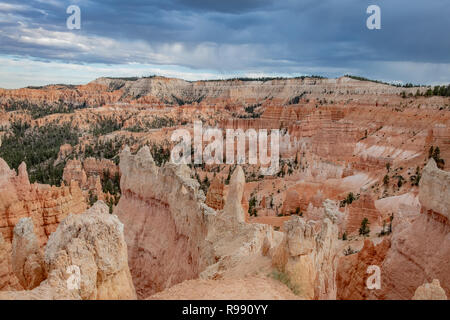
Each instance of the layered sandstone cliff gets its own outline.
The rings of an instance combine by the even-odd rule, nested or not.
[[[36,242],[39,247],[45,245],[51,233],[55,231],[58,224],[70,213],[76,214],[83,212],[86,208],[86,203],[79,187],[75,182],[67,186],[58,187],[36,184],[30,184],[25,164],[20,165],[17,176],[15,171],[10,169],[4,160],[0,158],[0,234],[2,234],[2,242],[3,252],[0,265],[3,265],[0,275],[0,289],[15,288],[13,289],[23,288],[18,283],[17,279],[12,271],[12,262],[9,258],[13,250],[13,238],[15,227],[22,218],[29,218],[32,223],[36,237]]]

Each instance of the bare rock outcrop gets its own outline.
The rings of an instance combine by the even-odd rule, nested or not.
[[[114,212],[125,225],[124,232],[128,246],[129,264],[138,296],[144,298],[184,280],[196,278],[209,262],[204,257],[209,255],[203,254],[207,245],[205,241],[207,230],[208,213],[215,212],[203,203],[205,196],[199,189],[199,183],[190,177],[190,169],[186,166],[176,166],[169,163],[162,167],[157,167],[153,160],[148,147],[144,147],[135,155],[131,154],[130,150],[127,146],[120,155],[121,185],[122,196]]]
[[[0,299],[135,299],[136,297],[127,262],[127,249],[123,234],[123,225],[116,216],[109,214],[107,205],[100,201],[82,215],[70,215],[60,224],[55,232],[50,237],[45,249],[44,263],[48,278],[37,287],[32,290],[0,293]]]
[[[22,218],[16,225],[14,228],[14,233],[12,245],[12,266],[15,274],[23,288],[27,290],[30,290],[38,286],[47,276],[44,266],[43,255],[40,249],[39,243],[34,231],[33,223],[31,218]]]
[[[74,181],[76,181],[82,190],[85,198],[88,202],[91,196],[96,196],[98,200],[104,200],[108,197],[103,191],[101,180],[105,178],[119,178],[119,167],[110,160],[104,159],[87,158],[82,161],[75,159],[67,161],[63,174],[63,179],[66,184],[70,184]]]
[[[426,283],[417,288],[414,295],[412,299],[415,300],[447,300],[447,296],[446,296],[445,292],[440,285],[440,284],[439,280],[435,279],[430,283]]]
[[[419,200],[422,206],[422,212],[427,213],[435,219],[445,224],[450,224],[450,173],[439,169],[436,164],[436,163],[432,157],[423,170],[422,177],[420,181],[419,196]]]
[[[423,171],[419,186],[419,201],[422,207],[421,212],[412,222],[406,222],[407,226],[400,228],[401,220],[394,218],[392,245],[382,266],[384,277],[384,288],[379,297],[385,299],[411,299],[416,288],[425,282],[429,282],[437,278],[448,296],[450,292],[450,226],[448,222],[449,212],[448,202],[450,197],[450,173],[437,168],[434,160],[430,159]]]
[[[246,264],[250,264],[254,261],[264,257],[270,265],[270,257],[273,253],[277,245],[281,242],[282,236],[281,232],[274,231],[272,227],[268,225],[245,222],[245,213],[242,204],[243,195],[245,183],[245,176],[241,167],[237,166],[231,177],[227,196],[223,210],[219,212],[209,220],[208,228],[208,232],[206,240],[211,248],[215,263],[211,264],[201,273],[200,277],[204,279],[218,279],[237,274],[244,276],[248,272],[252,272],[251,268],[247,269],[241,267]]]
[[[277,280],[269,278],[257,276],[250,276],[245,278],[231,278],[212,280],[201,279],[187,280],[183,282],[156,294],[150,297],[149,300],[296,300],[300,299],[287,287]]]
[[[0,291],[15,290],[22,289],[19,283],[17,278],[16,278],[12,269],[11,252],[11,244],[6,242],[0,232]]]
[[[382,242],[376,245],[371,240],[366,239],[362,248],[359,252],[345,256],[339,258],[336,281],[337,287],[337,298],[343,300],[360,300],[377,299],[376,293],[379,293],[379,290],[373,289],[369,289],[366,284],[367,280],[370,275],[367,271],[370,266],[377,266],[381,267],[388,251],[390,249],[391,243],[389,238],[385,238]],[[381,279],[383,282],[384,274],[382,271],[381,275]]]
[[[68,184],[73,180],[77,181],[80,187],[82,187],[86,185],[87,181],[87,177],[86,173],[83,168],[82,163],[80,160],[74,159],[72,160],[68,160],[64,168],[63,175],[63,180]]]
[[[278,247],[276,252],[273,257],[273,264],[281,271],[286,273],[290,279],[291,283],[298,288],[301,297],[308,299],[335,299],[337,290],[335,282],[338,259],[337,243],[338,241],[338,226],[329,219],[337,220],[338,213],[325,218],[321,221],[306,221],[302,218],[298,216],[294,216],[289,220],[284,223],[285,235],[282,244]],[[326,211],[330,210],[328,205]]]

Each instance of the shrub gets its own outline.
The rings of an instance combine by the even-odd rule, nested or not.
[[[388,186],[390,180],[388,175],[386,174],[383,179],[383,184],[386,186]]]
[[[350,246],[346,249],[344,249],[344,255],[347,256],[358,252],[359,251],[353,250]]]
[[[361,227],[359,229],[359,235],[368,236],[370,234],[370,230],[369,225],[370,223],[367,218],[364,218],[361,223]]]
[[[340,204],[341,207],[343,207],[347,204],[351,204],[354,200],[356,200],[355,196],[354,195],[351,191],[347,196],[346,199],[342,200]]]
[[[292,283],[290,277],[284,272],[280,272],[282,271],[275,270],[269,275],[274,279],[279,281],[286,285],[295,295],[299,295],[300,293],[300,288],[296,285]]]

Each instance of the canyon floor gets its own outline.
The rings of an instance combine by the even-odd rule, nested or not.
[[[399,86],[349,77],[330,79],[311,77],[284,79],[243,79],[192,82],[162,77],[141,78],[101,78],[84,85],[53,85],[12,90],[0,89],[0,299],[392,299],[448,299],[450,292],[450,100],[439,88]],[[208,128],[246,132],[244,150],[247,158],[241,163],[207,163],[177,165],[170,162],[170,154],[177,142],[172,140],[173,133],[182,129],[194,136],[194,124],[201,121],[205,133]],[[280,131],[279,166],[273,175],[261,174],[262,163],[248,164],[251,145],[248,134],[252,132]],[[222,150],[223,154],[235,153],[237,141],[232,140],[233,150]],[[203,148],[213,141],[204,136]],[[269,153],[274,151],[270,138]]]

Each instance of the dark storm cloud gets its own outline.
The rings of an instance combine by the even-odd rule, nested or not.
[[[336,76],[342,70],[358,70],[365,76],[378,76],[383,71],[384,79],[394,80],[396,76],[406,77],[408,71],[392,73],[390,68],[382,71],[382,66],[390,66],[397,61],[404,69],[419,64],[450,64],[450,39],[447,34],[450,29],[450,0],[415,1],[407,0],[245,0],[183,0],[145,1],[141,0],[123,1],[114,0],[28,1],[0,1],[0,53],[79,63],[132,63],[171,64],[196,68],[206,68],[220,72],[246,70],[274,73],[308,73],[310,69],[326,75]],[[64,12],[69,4],[78,4],[82,11],[82,30],[68,32],[64,24],[68,15]],[[371,31],[366,28],[366,8],[371,4],[380,5],[382,12],[382,30]],[[429,79],[411,69],[410,80],[427,82]],[[70,32],[74,37],[65,35]]]

